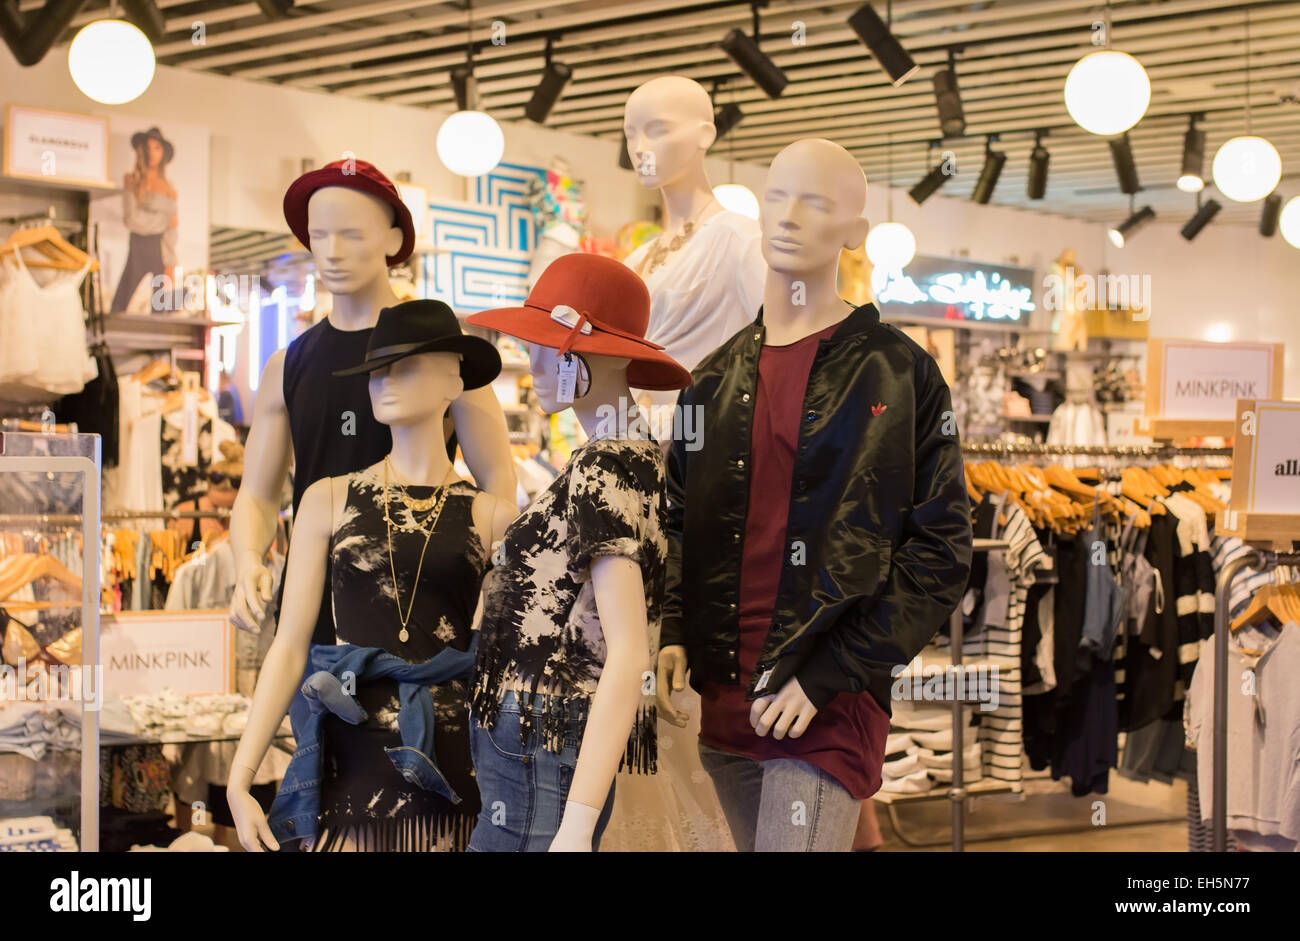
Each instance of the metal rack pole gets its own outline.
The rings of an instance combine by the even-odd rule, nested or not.
[[[1272,553],[1253,549],[1227,563],[1219,576],[1216,586],[1215,610],[1214,665],[1212,780],[1211,808],[1213,852],[1225,852],[1227,844],[1227,743],[1229,631],[1229,615],[1231,583],[1244,567],[1265,571],[1280,565],[1300,565],[1300,552]]]
[[[963,616],[960,602],[952,614],[950,629],[951,660],[955,667],[954,674],[962,695],[954,695],[953,704],[952,754],[952,785],[949,792],[949,798],[952,803],[952,849],[956,854],[964,851],[965,800],[967,795],[964,785],[964,734],[965,682],[961,677],[964,639],[963,630]]]

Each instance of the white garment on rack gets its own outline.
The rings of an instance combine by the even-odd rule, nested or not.
[[[0,293],[0,376],[0,398],[18,402],[42,402],[80,391],[98,372],[96,361],[88,353],[86,341],[86,314],[80,298],[80,285],[89,269],[90,260],[77,272],[53,271],[45,284],[39,283],[25,264],[20,249],[4,257],[3,286]]]

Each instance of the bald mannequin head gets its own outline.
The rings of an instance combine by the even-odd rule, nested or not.
[[[711,99],[705,89],[693,80],[679,76],[663,76],[651,80],[634,89],[625,106],[624,131],[628,139],[628,150],[639,182],[646,188],[662,188],[686,174],[701,170],[706,152],[716,137]]]
[[[867,180],[855,158],[841,146],[829,140],[813,138],[795,141],[779,152],[770,165],[761,203],[762,250],[765,261],[773,271],[794,274],[837,265],[841,248],[853,250],[861,245],[868,231],[864,214],[866,203]]]

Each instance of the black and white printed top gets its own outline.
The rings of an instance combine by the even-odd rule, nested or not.
[[[597,556],[622,555],[637,561],[643,578],[649,642],[644,670],[652,672],[657,658],[667,554],[665,470],[660,446],[650,437],[595,438],[576,450],[562,472],[507,529],[501,546],[492,556],[496,564],[485,580],[485,599],[471,700],[472,715],[483,727],[494,727],[500,702],[507,691],[514,690],[521,700],[525,738],[533,730],[532,706],[537,697],[546,697],[539,732],[543,746],[554,753],[563,750],[565,739],[578,742],[607,655],[589,567]],[[623,763],[630,770],[653,774],[656,762],[654,698],[647,683]]]

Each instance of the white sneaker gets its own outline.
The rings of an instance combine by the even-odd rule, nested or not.
[[[881,790],[892,793],[920,793],[933,789],[933,784],[926,771],[923,769],[914,773],[901,778],[887,778],[882,781]]]

